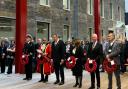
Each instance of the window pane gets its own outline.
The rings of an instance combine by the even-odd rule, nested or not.
[[[40,5],[49,5],[49,0],[40,0]]]
[[[63,35],[63,40],[66,41],[68,40],[69,36],[69,26],[65,25],[64,24]]]
[[[113,19],[113,6],[111,2],[110,5],[110,19]]]
[[[66,9],[70,9],[70,0],[63,0],[63,8]]]
[[[63,3],[64,9],[67,9],[67,0],[63,0]]]
[[[44,37],[48,39],[49,35],[49,23],[41,22],[37,22],[37,38],[43,38]]]
[[[49,0],[46,0],[46,5],[49,5]]]

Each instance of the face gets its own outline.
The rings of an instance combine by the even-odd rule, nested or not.
[[[95,42],[97,41],[97,36],[98,35],[94,34],[92,36],[92,41]]]
[[[114,35],[110,33],[110,35],[109,33],[107,39],[108,37],[108,41],[113,41],[114,39]]]
[[[47,42],[46,38],[45,38],[42,40],[43,44],[46,44]]]
[[[40,38],[39,40],[38,38],[37,43],[41,44],[41,42],[42,42]]]
[[[15,41],[11,41],[11,44],[15,44]]]
[[[57,41],[58,40],[58,36],[57,35],[53,35],[53,37],[52,37],[54,41]]]
[[[32,38],[28,37],[26,38],[26,42],[28,42],[32,40],[30,39]]]

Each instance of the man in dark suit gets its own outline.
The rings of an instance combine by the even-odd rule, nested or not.
[[[88,60],[95,60],[97,64],[97,68],[96,71],[91,73],[91,87],[88,89],[95,89],[95,76],[96,74],[97,84],[97,89],[100,89],[100,72],[99,71],[100,61],[103,55],[103,51],[102,46],[98,41],[98,39],[97,34],[93,34],[92,37],[92,41],[89,45],[88,51],[87,54]],[[91,64],[90,65],[91,67]]]
[[[55,34],[53,35],[53,39],[54,41],[52,43],[52,57],[54,65],[55,72],[56,76],[56,81],[53,83],[56,84],[63,85],[64,83],[64,61],[65,55],[64,57],[65,53],[65,45],[63,41],[61,40],[59,40],[59,38],[57,34]],[[61,80],[60,82],[59,76],[61,76]]]
[[[116,78],[117,88],[117,89],[121,89],[120,73],[120,55],[119,57],[120,51],[120,46],[118,42],[116,40],[115,42],[115,37],[114,33],[109,33],[108,36],[108,41],[109,41],[106,46],[105,51],[106,59],[107,57],[108,61],[114,60],[116,62],[117,66],[116,72],[115,70],[114,72]],[[108,74],[108,78],[109,84],[108,85],[108,89],[112,89],[112,73],[110,73]]]
[[[25,65],[25,69],[26,77],[22,80],[31,80],[32,78],[32,61],[35,56],[35,47],[33,42],[32,41],[32,36],[28,34],[26,38],[26,40],[23,50],[23,54],[29,55],[28,56],[28,64]]]

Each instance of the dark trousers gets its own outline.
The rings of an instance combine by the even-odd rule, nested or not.
[[[1,73],[4,73],[5,71],[5,57],[3,60],[1,57]]]
[[[43,64],[40,65],[41,75],[41,80],[44,81],[48,81],[48,75],[45,75],[44,77],[43,68]]]
[[[59,76],[61,77],[61,82],[64,82],[64,65],[60,65],[60,62],[56,61],[54,61],[54,67],[56,76],[56,80],[59,81],[60,81]]]
[[[126,63],[124,59],[122,58],[120,58],[120,63],[121,61],[120,65],[122,74],[123,73],[126,72],[126,66],[124,64]]]
[[[76,83],[74,84],[77,85],[79,84],[81,87],[82,85],[82,76],[75,76]]]
[[[100,74],[99,69],[99,65],[97,65],[97,67],[96,71],[91,73],[91,86],[94,87],[95,87],[95,76],[96,74],[97,86],[98,87],[100,87]]]
[[[14,59],[8,59],[8,70],[7,72],[8,74],[12,73],[12,68]]]
[[[117,66],[117,69],[114,73],[116,78],[116,82],[118,89],[121,89],[121,85],[120,74],[120,66]],[[108,74],[108,81],[109,79],[108,88],[111,89],[112,89],[112,75],[114,74]]]
[[[27,80],[28,78],[32,78],[32,58],[30,56],[28,64],[25,65],[25,70]]]

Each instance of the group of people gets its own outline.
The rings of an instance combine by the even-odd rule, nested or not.
[[[41,76],[41,80],[40,78],[39,82],[44,82],[44,83],[48,82],[48,78],[50,74],[54,71],[56,76],[56,81],[53,83],[56,84],[63,85],[65,82],[65,77],[64,72],[65,62],[70,56],[74,56],[76,61],[75,66],[71,69],[72,73],[75,78],[75,83],[73,86],[73,87],[77,87],[77,85],[80,89],[82,86],[82,81],[84,66],[87,60],[95,60],[95,61],[97,65],[96,70],[92,72],[90,72],[91,80],[91,87],[90,85],[89,89],[95,89],[95,78],[96,76],[97,84],[97,89],[100,89],[101,85],[100,84],[100,68],[103,63],[104,59],[107,59],[110,63],[110,61],[114,60],[117,66],[116,70],[114,72],[116,78],[117,88],[117,89],[121,89],[121,83],[120,76],[120,72],[122,73],[126,72],[126,66],[123,64],[128,63],[128,42],[119,42],[117,39],[116,41],[115,34],[113,33],[109,33],[106,39],[108,39],[106,41],[104,40],[101,44],[98,40],[98,38],[97,34],[92,34],[92,42],[84,41],[79,40],[81,39],[73,39],[72,42],[68,41],[64,43],[59,37],[56,33],[52,37],[53,41],[51,42],[46,40],[48,39],[45,38],[41,39],[39,38],[36,43],[33,42],[33,38],[31,35],[27,35],[26,37],[26,41],[24,45],[23,52],[24,58],[26,54],[28,58],[28,60],[25,65],[25,71],[26,77],[22,80],[31,80],[32,78],[32,72],[33,68],[32,65],[33,60],[36,60],[36,71],[38,68],[38,72],[40,72]],[[1,68],[1,73],[4,73],[5,71],[5,67],[3,65],[5,61],[5,58],[7,58],[12,61],[9,63],[8,74],[12,73],[12,66],[14,59],[15,50],[15,46],[14,41],[12,41],[10,46],[6,46],[5,43],[1,42],[0,50]],[[112,89],[112,73],[108,73],[108,89]],[[90,63],[89,67],[93,67],[94,66]],[[10,56],[8,58],[6,54],[7,52]],[[102,66],[102,71],[104,71],[103,67]]]
[[[10,74],[12,73],[12,69],[15,57],[15,41],[14,40],[10,40],[9,42],[8,38],[3,39],[1,40],[0,49],[0,59],[1,73]],[[6,72],[6,65],[8,68]]]

